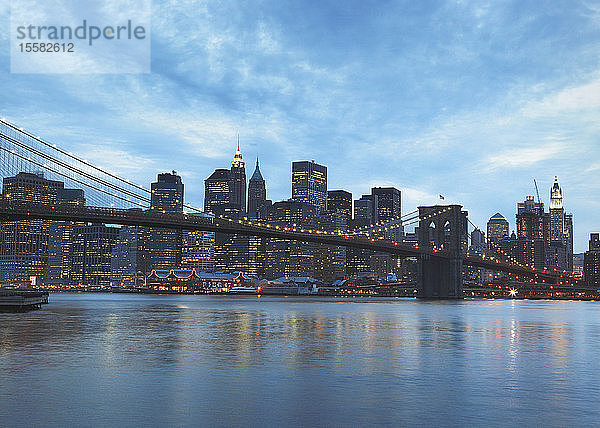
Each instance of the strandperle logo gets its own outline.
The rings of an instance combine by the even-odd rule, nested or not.
[[[94,41],[102,38],[106,40],[120,40],[124,39],[131,40],[134,38],[138,40],[142,40],[146,38],[146,28],[141,25],[134,25],[131,20],[127,20],[126,25],[110,25],[102,26],[92,25],[88,26],[88,22],[84,19],[82,25],[73,28],[72,26],[42,26],[36,25],[18,26],[16,29],[17,33],[16,40],[27,40],[38,41],[43,40],[61,42],[76,40],[86,40],[91,47]]]
[[[11,73],[93,74],[150,73],[151,36],[151,0],[113,0],[109,1],[89,0],[11,0],[10,36]]]

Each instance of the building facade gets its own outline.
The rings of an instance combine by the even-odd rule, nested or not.
[[[313,161],[299,161],[292,163],[292,198],[294,201],[307,203],[315,207],[317,213],[324,212],[327,210],[327,167],[316,163]]]
[[[181,258],[181,242],[182,236],[181,231],[169,229],[155,228],[149,228],[148,253],[149,269],[160,269],[171,268],[179,265]],[[174,171],[171,173],[158,174],[158,180],[151,184],[151,203],[150,210],[159,213],[175,214],[179,213],[183,213],[184,187],[180,176]]]

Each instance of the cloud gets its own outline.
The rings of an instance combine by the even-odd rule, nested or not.
[[[534,146],[521,148],[513,148],[491,156],[485,159],[484,163],[489,171],[500,169],[528,167],[542,161],[552,159],[569,149],[569,143],[561,142],[548,143],[542,142]]]

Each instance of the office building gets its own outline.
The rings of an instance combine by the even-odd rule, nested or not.
[[[73,240],[73,227],[78,224],[73,222],[54,221],[50,223],[49,231],[48,254],[48,262],[46,283],[49,285],[73,285],[71,270],[72,266],[71,259],[71,248]],[[58,189],[57,200],[58,204],[65,204],[77,206],[81,206],[85,205],[84,191],[79,189]]]
[[[46,283],[48,260],[49,231],[52,222],[47,220],[21,220],[17,221],[0,222],[0,284],[15,286],[42,285]],[[63,182],[46,179],[43,173],[29,173],[21,172],[12,177],[4,177],[2,191],[3,197],[9,200],[47,204],[56,204],[58,197],[59,191],[65,187]]]
[[[375,195],[362,195],[360,199],[354,201],[354,219],[366,224],[375,224],[378,220],[378,197]]]
[[[71,249],[72,266],[71,269],[71,277],[74,284],[89,286],[109,286],[111,283],[112,251],[120,231],[118,227],[112,227],[99,224],[92,224],[90,225],[76,225],[73,229],[73,237]]]
[[[135,287],[138,283],[138,279],[150,271],[148,260],[148,253],[147,249],[150,232],[148,228],[136,226],[122,226],[119,231],[111,253],[111,275],[110,279],[111,285],[116,286]]]
[[[177,230],[157,228],[150,228],[150,234],[148,244],[148,260],[150,269],[170,269],[179,265],[181,258],[181,231]],[[171,173],[158,174],[158,181],[151,184],[151,203],[150,210],[159,213],[165,213],[172,214],[183,213],[184,187],[180,176],[174,171]]]
[[[316,244],[314,256],[315,257],[314,276],[318,280],[330,283],[337,279],[344,278],[346,274],[346,247],[326,245],[324,244]],[[316,219],[316,224],[319,230],[325,231],[329,233],[338,233],[347,231],[347,218],[346,214],[330,212],[319,214]]]
[[[316,163],[313,161],[299,161],[292,163],[292,200],[299,202],[308,203],[316,208],[317,213],[324,212],[327,210],[327,167]]]
[[[489,220],[487,224],[487,234],[488,240],[493,241],[504,238],[509,236],[509,223],[505,217],[499,213],[495,213]]]
[[[352,199],[352,194],[344,190],[329,190],[327,193],[327,208],[329,212],[345,215],[347,219],[352,219],[353,212]]]
[[[270,238],[266,243],[265,273],[266,279],[274,279],[282,277],[289,277],[314,276],[314,244],[310,243]],[[274,203],[267,211],[267,220],[272,226],[314,229],[316,224],[317,207],[308,203],[289,200]]]
[[[596,233],[592,233],[590,237],[589,248],[584,257],[584,276],[587,286],[594,287],[600,289],[600,234]]]
[[[267,204],[266,191],[266,183],[261,173],[258,158],[257,158],[255,170],[249,182],[248,189],[248,218],[259,218],[261,217],[260,213]]]

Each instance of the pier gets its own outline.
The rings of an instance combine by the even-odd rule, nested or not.
[[[0,312],[24,312],[32,310],[40,309],[43,304],[47,304],[49,292],[6,290],[0,290]]]

